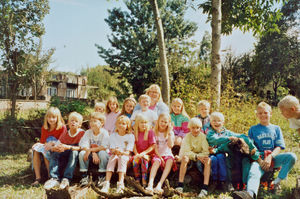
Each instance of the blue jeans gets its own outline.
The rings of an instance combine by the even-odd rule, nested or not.
[[[60,169],[61,171],[64,167],[65,168],[63,176],[63,178],[68,178],[66,179],[72,180],[73,176],[73,173],[77,163],[78,151],[67,150],[61,153],[55,152],[51,152],[50,159],[49,170],[50,168],[50,174],[51,178],[60,179]]]
[[[217,153],[219,154],[211,155],[210,154],[211,164],[211,171],[212,179],[215,180],[226,181],[227,176],[227,172],[226,163],[225,155],[221,153]]]
[[[285,179],[297,160],[297,156],[293,153],[288,152],[290,153],[283,153],[279,154],[275,157],[274,158],[274,168],[277,168],[281,167],[278,177],[281,179]],[[264,173],[257,161],[251,163],[250,169],[247,182],[247,191],[249,191],[253,192],[257,197],[257,194],[260,182],[260,179]]]
[[[107,152],[102,150],[97,153],[100,160],[98,172],[106,172],[107,163],[108,163],[109,156]],[[84,172],[88,171],[89,161],[89,157],[87,161],[84,161],[83,158],[86,152],[87,151],[81,151],[79,154],[80,171],[80,172]]]

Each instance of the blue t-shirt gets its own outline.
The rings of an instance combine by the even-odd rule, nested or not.
[[[248,136],[253,140],[255,145],[258,149],[260,152],[264,152],[265,150],[269,150],[273,151],[275,147],[279,147],[282,149],[286,148],[285,147],[285,143],[283,137],[282,132],[279,126],[271,124],[267,125],[269,126],[264,126],[260,124],[251,127],[248,132]]]

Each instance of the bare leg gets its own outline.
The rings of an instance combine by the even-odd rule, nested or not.
[[[161,189],[162,185],[169,174],[173,164],[173,159],[168,159],[166,162],[165,167],[163,171],[163,173],[159,182],[156,187],[157,189]]]
[[[36,151],[34,151],[33,154],[33,165],[36,178],[37,179],[41,179],[41,175],[40,171],[41,165],[40,153]]]
[[[48,173],[48,179],[50,177],[49,164],[49,160],[48,160],[44,157],[45,166],[46,166]]]
[[[204,184],[207,185],[209,184],[210,173],[211,169],[211,160],[212,159],[208,158],[207,161],[203,162],[204,166]]]
[[[182,138],[178,136],[176,136],[175,139],[174,145],[176,145],[181,146],[182,140]]]
[[[160,165],[159,161],[155,161],[153,165],[152,166],[150,173],[149,181],[148,186],[149,188],[153,188],[153,184],[155,177],[157,173],[157,171],[160,166]]]
[[[189,158],[186,156],[184,156],[181,161],[179,176],[179,182],[183,183],[184,182],[184,178],[186,173],[187,167],[188,161],[189,163]]]

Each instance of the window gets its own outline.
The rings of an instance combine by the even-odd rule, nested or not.
[[[47,93],[49,96],[53,96],[57,95],[57,88],[55,87],[48,87],[47,92]]]
[[[66,97],[71,98],[76,98],[77,97],[76,93],[76,89],[72,89],[68,88],[67,90],[67,94]]]

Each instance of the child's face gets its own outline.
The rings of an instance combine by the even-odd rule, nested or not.
[[[104,113],[105,111],[103,107],[99,106],[97,107],[95,107],[95,112],[97,112]]]
[[[293,117],[293,109],[291,108],[280,107],[281,114],[287,119],[289,119]]]
[[[111,112],[115,112],[115,111],[117,108],[117,103],[115,102],[110,102],[109,104],[109,108]]]
[[[165,117],[167,116],[162,116],[159,120],[158,124],[159,126],[159,130],[162,131],[167,129],[169,124],[170,123],[169,118]]]
[[[182,104],[176,101],[177,102],[173,102],[172,105],[172,109],[175,115],[181,114],[182,110]]]
[[[139,102],[142,109],[143,110],[147,109],[150,105],[150,103],[148,99],[141,99],[140,102]]]
[[[160,95],[158,91],[156,90],[158,89],[153,88],[147,92],[148,96],[152,99],[150,100],[157,102],[159,99]]]
[[[261,124],[266,125],[268,125],[270,122],[271,114],[270,110],[267,109],[262,107],[258,107],[257,110],[256,115],[259,120]]]
[[[134,103],[131,101],[127,101],[124,106],[125,106],[125,112],[131,114],[134,108]]]
[[[141,132],[145,132],[148,126],[148,123],[145,119],[144,121],[140,121],[138,127],[139,127],[139,131]]]
[[[224,124],[224,120],[221,118],[217,117],[213,117],[212,119],[211,117],[210,123],[211,121],[211,125],[215,131],[216,130],[217,132],[221,132],[222,128]]]
[[[57,122],[57,120],[58,120],[56,115],[51,114],[47,116],[47,122],[49,123],[50,127],[52,127],[56,126]]]
[[[128,124],[126,121],[126,120],[123,119],[123,120],[118,121],[116,124],[116,128],[118,132],[119,133],[123,133],[127,130]]]
[[[207,117],[209,113],[209,107],[204,105],[200,105],[198,109],[200,114],[203,118]]]
[[[81,124],[79,120],[75,117],[71,117],[68,122],[69,128],[72,130],[76,130],[76,132],[79,127],[80,129]]]
[[[201,126],[195,125],[193,125],[190,130],[191,130],[192,135],[196,137],[197,136],[198,136],[201,131]]]
[[[91,118],[89,124],[90,122],[90,126],[93,131],[94,132],[98,132],[99,130],[103,125],[100,120],[93,118]]]

